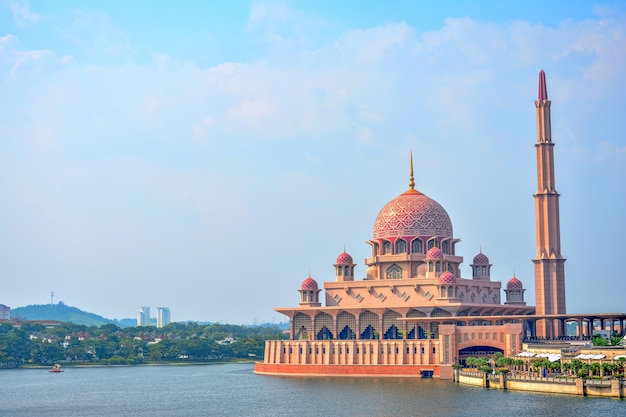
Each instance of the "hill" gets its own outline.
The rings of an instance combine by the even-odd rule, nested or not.
[[[96,314],[83,311],[75,307],[67,306],[62,302],[55,304],[33,305],[22,307],[18,307],[11,310],[11,319],[36,320],[55,320],[63,322],[69,322],[89,326],[99,326],[111,323],[121,327],[123,325],[118,321],[105,318]]]

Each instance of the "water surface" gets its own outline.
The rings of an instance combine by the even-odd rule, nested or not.
[[[222,364],[216,365],[67,368],[64,373],[54,374],[46,370],[24,369],[0,371],[0,416],[118,417],[199,416],[475,416],[497,416],[506,415],[529,416],[564,415],[570,417],[597,415],[622,415],[626,409],[625,401],[615,399],[528,393],[462,386],[449,381],[433,379],[365,378],[303,378],[262,376],[253,374],[253,364]]]

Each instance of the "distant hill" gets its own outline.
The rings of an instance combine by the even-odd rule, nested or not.
[[[63,322],[69,322],[89,326],[99,326],[111,323],[121,327],[129,327],[127,322],[131,319],[126,319],[121,321],[108,319],[96,314],[83,311],[75,307],[67,306],[62,302],[55,304],[33,305],[11,309],[11,319],[36,320],[55,320]],[[136,324],[135,320],[132,325]]]

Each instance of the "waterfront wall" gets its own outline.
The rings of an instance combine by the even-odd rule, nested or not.
[[[623,398],[626,396],[626,381],[620,378],[600,380],[577,378],[535,377],[536,376],[497,374],[495,375],[482,372],[473,372],[456,370],[454,373],[454,380],[465,385],[482,386],[488,388],[561,394]]]
[[[434,377],[445,379],[452,379],[452,370],[451,366],[429,365],[332,365],[296,364],[282,364],[258,362],[255,366],[254,372],[258,374],[269,375],[292,376],[339,376],[362,377],[404,377],[419,378],[428,375]]]

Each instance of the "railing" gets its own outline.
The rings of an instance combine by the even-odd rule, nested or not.
[[[585,383],[587,386],[606,387],[610,387],[611,385],[611,380],[602,380],[586,379]]]
[[[561,337],[551,338],[533,337],[525,338],[521,341],[524,343],[548,343],[568,341],[590,341],[593,339],[589,336],[583,336],[581,339],[577,336],[563,336]]]

